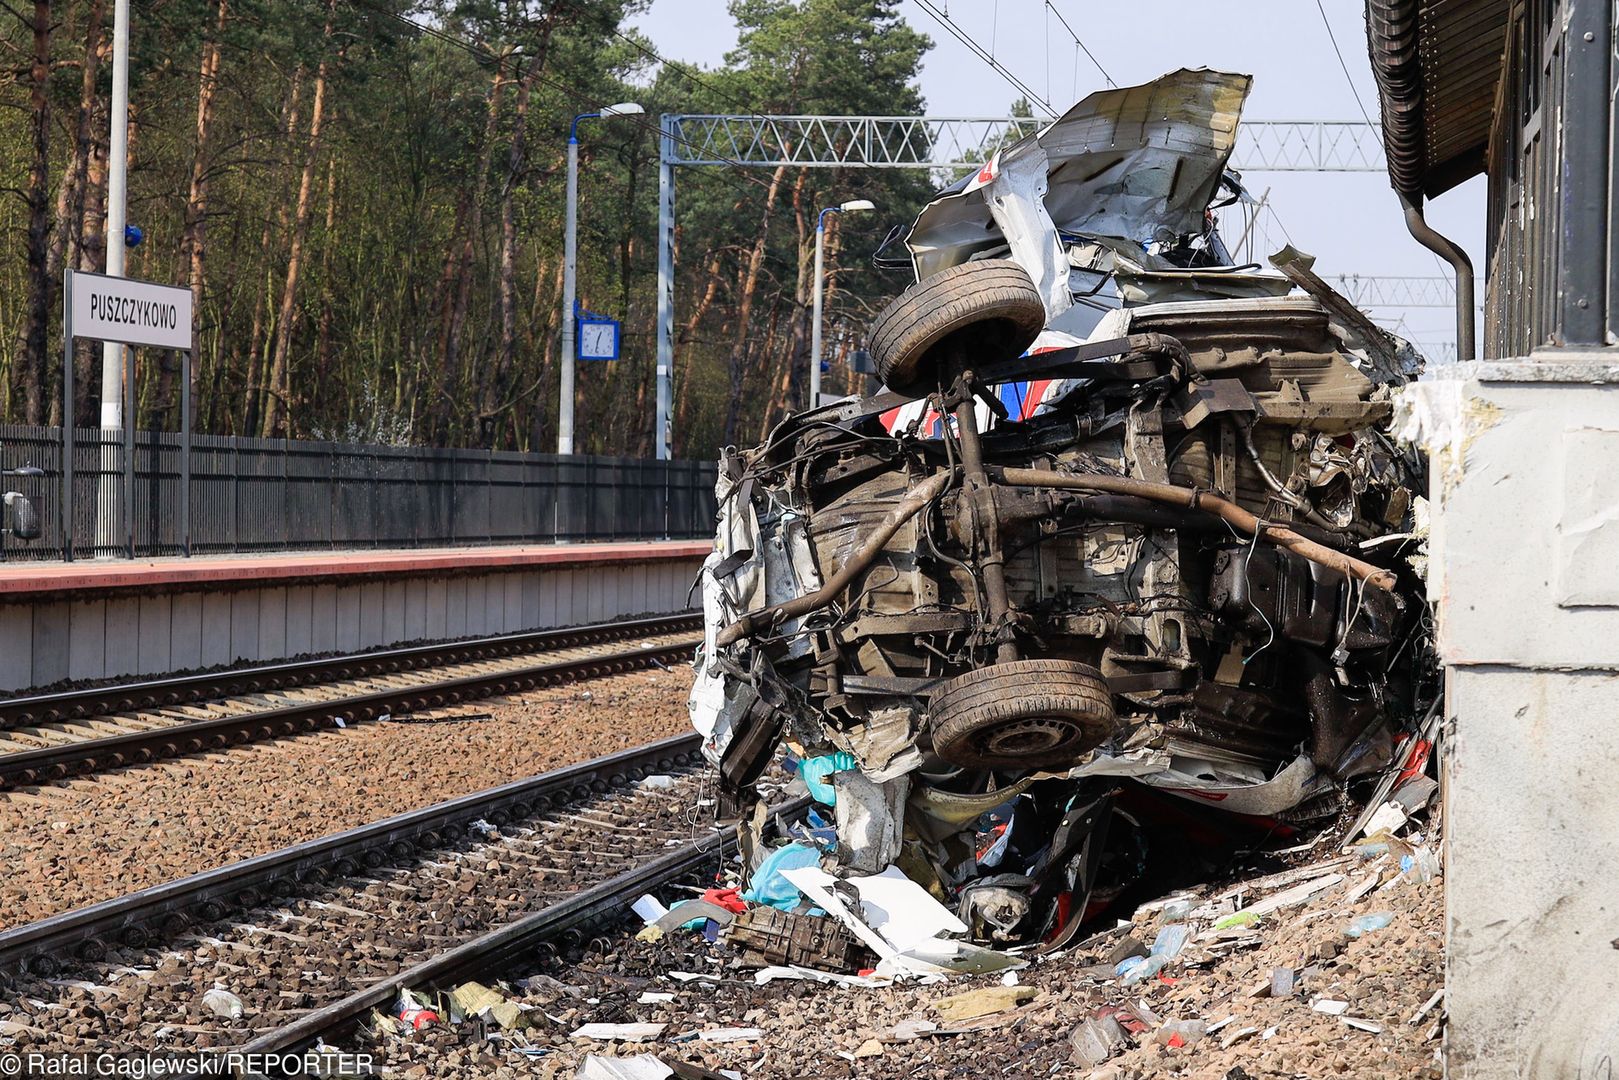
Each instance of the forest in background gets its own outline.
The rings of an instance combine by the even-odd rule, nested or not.
[[[721,68],[700,70],[654,59],[659,50],[627,25],[645,0],[135,0],[131,22],[128,218],[145,240],[127,252],[126,274],[193,289],[198,343],[193,430],[215,434],[548,451],[555,447],[566,139],[571,117],[623,99],[641,103],[646,116],[587,121],[581,128],[579,298],[585,308],[624,320],[623,359],[579,364],[578,451],[650,457],[653,450],[659,113],[678,112],[912,114],[924,111],[916,74],[930,42],[896,15],[897,0],[732,0],[741,38]],[[890,227],[910,220],[932,193],[925,173],[893,170],[691,168],[677,171],[675,456],[707,457],[725,443],[750,444],[806,396],[816,212],[849,198],[872,198],[879,212],[828,218],[826,314],[829,392],[852,386],[847,357],[867,322],[911,275],[873,268],[870,257]],[[62,269],[103,270],[112,0],[0,0],[0,398],[0,422],[59,424]],[[136,407],[140,428],[177,428],[179,358],[143,350]],[[98,424],[100,345],[77,345],[75,420],[80,427]]]

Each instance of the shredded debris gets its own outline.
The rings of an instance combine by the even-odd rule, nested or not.
[[[1232,948],[1216,936],[1222,893],[1263,901],[1295,888],[1289,873],[1245,875],[1152,900],[1065,951],[1034,955],[1018,971],[964,976],[838,976],[805,968],[764,968],[726,933],[711,943],[695,928],[649,943],[622,936],[603,951],[565,953],[522,980],[495,988],[469,984],[436,997],[444,1002],[491,993],[520,1007],[530,1024],[516,1033],[468,1019],[376,1034],[374,1048],[393,1066],[445,1077],[509,1065],[515,1074],[547,1077],[738,1076],[756,1078],[888,1076],[957,1077],[967,1061],[974,1075],[1065,1075],[1097,1080],[1147,1080],[1163,1076],[1226,1078],[1440,1076],[1436,1052],[1442,1027],[1442,889],[1440,881],[1383,855],[1367,856],[1361,842],[1349,854],[1389,887],[1377,900],[1353,897],[1354,878],[1331,871],[1342,859],[1331,854],[1296,870],[1309,882],[1338,877],[1303,900],[1245,925],[1247,940]],[[1151,956],[1147,941],[1174,955],[1150,978],[1131,984],[1115,970],[1118,958]],[[1439,848],[1438,824],[1423,812],[1395,841],[1430,851]],[[1388,918],[1382,930],[1352,938],[1347,929],[1363,918]]]

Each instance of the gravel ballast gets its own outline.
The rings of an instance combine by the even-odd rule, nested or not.
[[[8,869],[0,883],[0,928],[14,926],[559,767],[690,730],[685,705],[692,674],[684,668],[633,673],[468,704],[432,713],[439,722],[383,721],[282,739],[204,756],[185,758],[0,796],[0,860]]]

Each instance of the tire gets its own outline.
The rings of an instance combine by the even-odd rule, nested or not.
[[[892,301],[872,323],[869,332],[870,349],[878,375],[892,391],[917,397],[930,392],[971,366],[998,363],[1019,357],[1035,339],[1046,322],[1044,303],[1028,274],[1015,261],[1000,259],[963,263],[912,285]]]
[[[1031,659],[983,667],[952,679],[931,700],[929,725],[935,754],[946,761],[974,768],[1020,770],[1069,767],[1111,735],[1117,722],[1112,697],[1099,671],[1086,665],[1061,659]]]

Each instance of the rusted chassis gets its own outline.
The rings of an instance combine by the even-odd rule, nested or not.
[[[717,644],[727,647],[760,631],[826,608],[869,568],[904,524],[956,487],[956,513],[946,516],[957,542],[982,553],[977,561],[985,577],[987,602],[983,617],[992,624],[1005,624],[1011,612],[1002,571],[1001,525],[1078,516],[1195,531],[1217,528],[1222,521],[1250,536],[1281,546],[1310,561],[1391,593],[1396,587],[1396,574],[1278,524],[1265,522],[1236,503],[1210,491],[1099,473],[1066,473],[1024,468],[985,467],[973,404],[985,382],[968,369],[938,398],[940,411],[953,414],[962,448],[962,465],[922,480],[887,515],[862,545],[818,591],[742,616],[718,635]],[[1167,378],[1184,377],[1184,347],[1169,335],[1149,333],[1054,352],[1022,367],[1026,376],[1058,372],[1093,355],[1160,356],[1170,361]],[[997,632],[999,662],[1017,660],[1016,647],[1009,634]],[[1193,376],[1193,393],[1218,398],[1230,389]]]
[[[773,733],[791,725],[806,748],[848,744],[849,732],[883,726],[873,715],[907,714],[905,742],[926,756],[962,767],[1018,771],[1069,768],[1112,737],[1162,722],[1185,754],[1209,753],[1276,773],[1303,742],[1318,769],[1339,776],[1366,763],[1349,752],[1389,711],[1385,651],[1414,634],[1410,571],[1398,571],[1399,544],[1358,546],[1400,522],[1407,502],[1403,488],[1333,521],[1265,468],[1284,444],[1323,438],[1371,439],[1388,406],[1326,341],[1326,315],[1298,305],[1244,315],[1240,327],[1200,315],[1190,321],[1192,351],[1170,332],[1139,333],[996,363],[942,362],[929,410],[954,422],[939,438],[884,431],[874,418],[903,399],[893,394],[843,403],[791,419],[760,449],[731,459],[727,469],[743,483],[731,496],[773,520],[751,543],[780,547],[786,535],[776,507],[798,516],[815,572],[797,587],[730,615],[716,630],[713,647],[763,697]],[[1075,380],[1058,406],[1027,421],[1011,421],[988,387],[1015,379]],[[1126,576],[1148,566],[1150,547],[1165,551],[1151,589],[1134,590],[1110,569],[1098,580],[1092,538],[1106,535],[1141,545]],[[1356,397],[1301,398],[1284,383],[1299,364],[1324,366],[1362,387]],[[1225,466],[1187,467],[1186,446],[1200,440],[1225,456]],[[739,744],[726,753],[728,765],[750,756]],[[1240,485],[1229,466],[1246,449]],[[1003,422],[984,430],[990,411]]]

